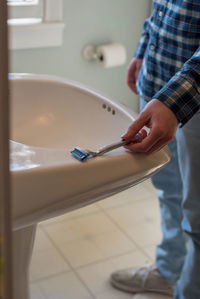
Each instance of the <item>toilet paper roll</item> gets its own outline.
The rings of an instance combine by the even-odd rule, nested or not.
[[[108,44],[102,45],[96,48],[97,59],[97,63],[102,67],[106,68],[123,65],[126,61],[126,50],[124,46],[122,44],[118,43],[110,43],[112,44]]]

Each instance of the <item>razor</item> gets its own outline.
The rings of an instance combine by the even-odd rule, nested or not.
[[[132,142],[137,140],[139,136],[138,137],[138,133],[132,140],[122,140],[118,142],[102,147],[96,151],[92,151],[88,149],[82,149],[78,147],[75,147],[71,152],[74,158],[78,159],[80,161],[84,161],[88,158],[91,158],[103,155],[104,154],[120,147],[128,144]]]

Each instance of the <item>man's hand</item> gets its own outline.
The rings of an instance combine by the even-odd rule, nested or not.
[[[133,92],[137,94],[136,85],[137,80],[142,63],[143,59],[133,58],[128,67],[127,76],[127,83],[130,88]]]
[[[178,121],[174,113],[164,104],[156,99],[154,99],[148,103],[144,109],[139,115],[137,119],[132,123],[128,130],[126,134],[121,137],[124,139],[132,139],[137,134],[141,131],[144,126],[149,127],[150,131],[148,135],[143,134],[143,139],[136,143],[130,143],[124,147],[134,152],[142,152],[147,154],[151,154],[151,153],[159,150],[173,140],[174,140],[176,132],[178,125]]]

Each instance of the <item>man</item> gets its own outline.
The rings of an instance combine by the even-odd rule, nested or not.
[[[152,182],[159,191],[159,198],[163,238],[156,251],[156,262],[154,266],[119,271],[111,275],[111,281],[114,286],[122,290],[134,293],[143,292],[152,292],[171,295],[176,299],[200,299],[200,293],[200,114],[199,110],[200,104],[200,0],[154,0],[151,17],[144,22],[144,29],[133,59],[128,68],[127,82],[129,86],[135,93],[139,92],[142,111],[122,138],[127,139],[134,137],[144,126],[150,127],[150,133],[139,143],[130,144],[125,147],[134,152],[143,152],[149,154],[158,150],[168,143],[171,153],[171,162],[162,170],[152,178]],[[186,238],[190,241],[186,244]]]

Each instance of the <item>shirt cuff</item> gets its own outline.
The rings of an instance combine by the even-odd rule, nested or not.
[[[155,94],[153,98],[159,100],[165,104],[176,116],[179,122],[181,127],[199,110],[200,106],[200,95],[195,84],[191,81],[189,77],[183,74],[181,75],[177,73],[160,91]]]

